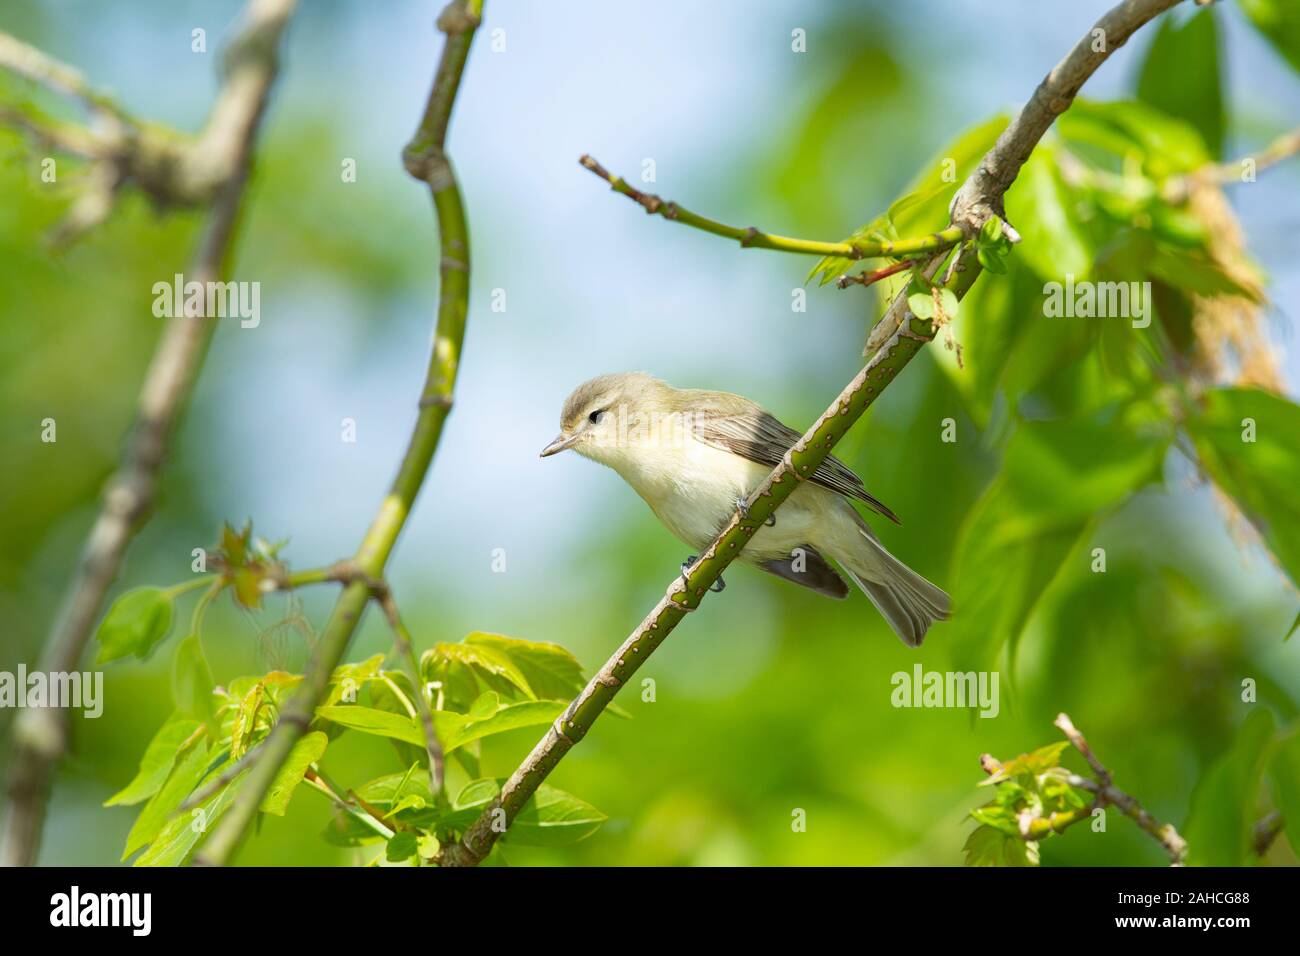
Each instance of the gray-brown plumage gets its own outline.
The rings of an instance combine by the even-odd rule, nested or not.
[[[560,435],[541,453],[546,456],[568,448],[612,467],[636,490],[670,531],[701,552],[801,436],[747,398],[724,392],[674,388],[646,373],[603,375],[580,385],[563,405]],[[849,501],[858,499],[880,514],[898,523],[897,515],[867,492],[858,476],[839,460],[829,456],[810,478],[790,495],[771,526],[758,529],[738,559],[823,595],[845,598],[849,589],[825,557],[833,558],[866,594],[906,644],[919,645],[931,623],[950,616],[949,596],[888,553]]]

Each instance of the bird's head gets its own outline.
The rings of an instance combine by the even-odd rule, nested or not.
[[[562,409],[560,434],[541,451],[541,457],[547,457],[570,448],[585,456],[607,464],[614,464],[633,447],[653,437],[652,423],[677,411],[673,401],[676,391],[660,380],[644,372],[625,372],[599,376],[581,384],[567,398]]]

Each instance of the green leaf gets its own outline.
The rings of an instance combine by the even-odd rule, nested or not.
[[[1050,145],[1039,145],[1024,165],[1006,197],[1008,220],[1015,224],[1022,237],[1017,254],[1043,281],[1059,281],[1069,274],[1077,279],[1086,277],[1092,270],[1094,251],[1077,212],[1078,199],[1061,178],[1055,151]]]
[[[1239,866],[1244,864],[1252,850],[1252,830],[1255,818],[1263,765],[1263,755],[1273,736],[1274,722],[1270,711],[1259,708],[1252,711],[1242,725],[1230,750],[1212,763],[1202,775],[1193,792],[1188,820],[1181,833],[1188,843],[1188,864],[1206,866]]]
[[[414,856],[418,849],[418,843],[416,835],[408,831],[400,831],[387,841],[385,855],[387,861],[394,863],[401,862]]]
[[[981,782],[981,786],[994,785],[1022,774],[1036,776],[1060,765],[1060,756],[1069,745],[1069,741],[1059,741],[1039,748],[1028,754],[1023,754],[1003,764],[999,770]]]
[[[855,230],[845,241],[853,242],[925,235],[943,228],[948,222],[947,208],[952,196],[1008,124],[1008,116],[998,115],[959,134],[922,167],[923,171],[891,206],[888,211]],[[831,256],[818,261],[810,270],[808,281],[816,277],[823,286],[858,265],[860,260]]]
[[[1300,585],[1300,500],[1295,493],[1300,484],[1300,407],[1284,398],[1257,389],[1220,388],[1205,393],[1199,412],[1186,423],[1204,470],[1224,492],[1230,496],[1255,525],[1293,583]]]
[[[1273,783],[1274,801],[1283,818],[1286,834],[1293,850],[1300,854],[1300,732],[1293,732],[1282,740],[1276,750],[1269,765],[1269,774]]]
[[[543,783],[522,809],[503,837],[506,841],[519,845],[554,847],[572,844],[594,833],[608,817],[580,799]],[[499,794],[502,780],[485,779],[469,783],[453,802],[452,811],[442,822],[453,829],[462,830],[475,820],[483,808]]]
[[[1239,6],[1251,23],[1291,65],[1293,69],[1300,71],[1300,6],[1292,0],[1239,0]]]
[[[107,806],[135,804],[152,796],[163,786],[183,746],[203,725],[199,722],[174,713],[150,741],[141,760],[137,774],[127,785],[109,798],[103,805]]]
[[[502,707],[500,697],[495,691],[487,691],[474,701],[467,715],[471,721],[484,720],[495,715]]]
[[[351,664],[343,664],[336,668],[331,677],[331,685],[327,696],[323,703],[327,705],[340,704],[350,694],[355,695],[367,684],[380,678],[385,655],[377,654],[365,660]],[[354,703],[356,699],[345,702]]]
[[[944,315],[949,322],[957,318],[959,314],[959,301],[953,291],[949,288],[945,287],[941,287],[938,292],[941,307]]]
[[[166,637],[171,625],[173,612],[173,599],[167,590],[154,587],[141,587],[126,592],[117,598],[110,607],[96,634],[100,647],[97,663],[102,664],[133,654],[142,659]]]
[[[428,771],[414,765],[405,772],[386,775],[368,782],[358,789],[358,793],[366,802],[382,807],[390,807],[411,796],[428,797],[430,784]]]
[[[434,713],[435,729],[445,752],[450,752],[472,741],[485,737],[525,727],[546,725],[554,721],[567,707],[567,701],[555,700],[541,700],[502,705],[496,713],[483,719],[475,720],[465,716],[441,711]]]
[[[526,696],[535,697],[527,679],[514,661],[500,648],[489,643],[471,643],[469,639],[479,635],[471,635],[462,643],[439,643],[423,657],[422,670],[428,680],[448,681],[455,664],[464,665],[480,676],[489,688],[510,696],[516,696],[510,692],[515,689]]]
[[[1139,159],[1146,173],[1157,178],[1190,172],[1207,164],[1212,159],[1198,131],[1189,124],[1140,101],[1113,101],[1101,103],[1077,98],[1069,110],[1058,118],[1057,126],[1064,139],[1112,154],[1116,157]]]
[[[921,168],[922,172],[908,184],[903,194],[921,196],[921,201],[909,204],[896,211],[891,208],[890,215],[894,227],[901,236],[920,236],[936,231],[948,225],[948,207],[954,193],[972,172],[1009,123],[1007,114],[999,114],[965,130],[945,145]]]
[[[330,705],[316,708],[316,716],[363,733],[396,739],[421,747],[425,746],[424,735],[416,720],[407,715],[358,705]],[[446,716],[465,720],[461,715],[436,712],[435,719]],[[444,749],[448,749],[444,741]]]
[[[154,840],[178,808],[206,775],[214,758],[206,739],[199,739],[177,762],[164,784],[152,797],[142,810],[128,835],[126,846],[122,855],[123,860]]]
[[[307,734],[296,743],[278,772],[260,806],[261,811],[280,816],[285,815],[293,793],[302,781],[309,766],[321,758],[328,744],[328,736],[318,731]]]
[[[526,641],[489,633],[474,632],[464,639],[465,646],[493,649],[510,662],[524,679],[532,697],[539,699],[552,699],[571,698],[577,695],[586,684],[581,665],[567,649],[554,643]]]
[[[1154,36],[1144,59],[1137,85],[1137,94],[1140,100],[1195,127],[1214,156],[1221,156],[1225,127],[1224,104],[1221,90],[1218,33],[1213,9],[1205,8],[1181,20],[1173,14],[1159,18]]]
[[[1005,643],[1017,641],[1037,603],[1094,517],[1115,507],[1135,491],[1158,478],[1169,437],[1145,434],[1116,420],[1115,410],[1107,409],[1089,419],[1023,423],[1013,435],[1004,458],[1003,471],[970,510],[958,539],[953,569],[953,603],[962,611],[952,619],[956,652],[963,665],[987,665]]]
[[[247,772],[241,774],[188,812],[174,815],[168,820],[146,850],[135,862],[134,866],[149,867],[182,866],[203,835],[209,832],[220,817],[230,806]],[[204,784],[226,770],[232,764],[227,762],[214,770],[203,780]]]
[[[935,314],[934,301],[932,295],[928,292],[915,292],[908,295],[908,306],[912,313],[919,319],[931,319]]]
[[[1039,865],[1039,848],[1037,842],[1024,840],[988,825],[981,825],[970,834],[964,846],[966,866],[1012,866],[1016,867],[1035,866]]]
[[[1008,273],[1008,268],[1002,256],[989,247],[981,246],[976,251],[978,260],[982,268],[991,273],[1000,275]]]
[[[173,697],[180,712],[210,725],[214,724],[215,718],[214,681],[198,635],[191,635],[178,644],[173,664],[172,683]]]

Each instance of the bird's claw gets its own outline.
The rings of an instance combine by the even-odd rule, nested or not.
[[[690,570],[699,559],[697,555],[690,555],[681,565],[681,576],[684,586],[689,585],[688,576]],[[718,593],[725,589],[725,581],[720,576],[709,589],[711,592]]]
[[[750,509],[747,500],[739,497],[736,501],[736,508],[743,521],[749,518]],[[775,525],[775,516],[771,515],[764,521],[764,525],[771,527]]]

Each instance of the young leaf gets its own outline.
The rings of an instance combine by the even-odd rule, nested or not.
[[[472,720],[461,715],[445,712],[434,712],[436,730],[445,752],[450,752],[470,742],[484,737],[525,727],[545,725],[554,721],[565,709],[567,702],[556,700],[528,701],[502,706],[495,714],[479,720]]]
[[[401,862],[408,859],[416,854],[418,847],[417,837],[409,831],[399,831],[387,842],[385,855],[388,862],[394,863]]]
[[[1015,224],[1023,239],[1017,254],[1043,281],[1059,281],[1068,275],[1085,279],[1092,270],[1094,251],[1077,212],[1078,199],[1060,176],[1054,148],[1041,144],[1031,155],[1006,197],[1008,220]],[[994,243],[1002,242],[1009,243],[1005,236],[1000,236]]]
[[[574,843],[594,833],[608,817],[577,797],[543,783],[520,812],[502,839],[520,845],[556,847]],[[500,793],[501,781],[486,778],[468,784],[453,802],[452,811],[441,822],[453,829],[462,829],[476,818],[484,806]]]
[[[328,744],[328,738],[324,733],[317,731],[303,736],[294,746],[289,756],[281,766],[272,784],[260,806],[261,811],[280,816],[284,815],[294,792],[303,779],[309,766],[321,758]]]
[[[392,738],[423,747],[425,742],[423,733],[417,721],[409,716],[359,705],[332,705],[317,707],[316,716],[362,733]],[[434,718],[449,717],[465,720],[461,715],[437,712]],[[444,749],[448,749],[444,740]]]
[[[168,819],[146,850],[133,864],[139,867],[162,867],[183,865],[203,835],[211,830],[215,823],[230,805],[245,775],[241,774],[188,812],[176,814]],[[231,765],[227,763],[214,769],[204,782],[227,769]]]
[[[1219,43],[1214,10],[1205,8],[1181,20],[1173,16],[1161,17],[1143,63],[1137,85],[1137,94],[1140,100],[1195,127],[1214,156],[1221,156],[1225,125],[1223,98],[1220,83]],[[1196,64],[1195,70],[1186,70],[1186,64]]]
[[[171,625],[173,612],[173,599],[166,590],[154,587],[141,587],[126,592],[117,598],[110,607],[96,634],[100,649],[96,663],[103,664],[133,654],[142,659],[166,637]]]
[[[180,712],[215,727],[214,681],[198,635],[190,635],[178,645],[173,664],[172,688],[174,700]]]
[[[989,825],[981,825],[971,832],[964,846],[966,866],[1036,866],[1040,863],[1038,842],[1024,840]]]
[[[109,798],[103,805],[107,806],[135,804],[152,796],[163,786],[183,746],[192,738],[202,725],[199,721],[186,718],[174,713],[150,741],[141,760],[137,774],[127,785]]]
[[[201,739],[180,758],[163,786],[158,790],[144,807],[129,833],[122,857],[123,861],[141,848],[153,841],[182,803],[206,775],[213,760],[213,754],[205,739]]]
[[[554,643],[526,641],[483,632],[474,632],[465,638],[465,645],[480,648],[491,648],[510,661],[524,679],[532,697],[536,699],[557,699],[574,697],[586,683],[581,666],[568,650]]]

